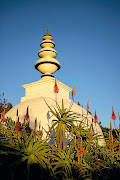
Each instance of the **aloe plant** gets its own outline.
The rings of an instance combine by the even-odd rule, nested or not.
[[[51,150],[51,149],[50,145],[46,142],[42,140],[38,141],[35,142],[35,136],[33,130],[30,135],[26,137],[25,142],[24,141],[22,137],[22,132],[19,132],[18,134],[18,138],[16,135],[16,141],[15,141],[11,143],[11,141],[8,142],[8,140],[6,143],[0,142],[0,146],[2,150],[3,149],[1,152],[1,154],[8,155],[12,157],[14,157],[13,160],[11,159],[10,166],[13,170],[14,172],[16,168],[20,166],[20,165],[25,163],[26,165],[28,177],[29,180],[30,170],[30,168],[32,164],[37,164],[43,169],[48,169],[48,167],[52,169],[51,166],[51,164],[49,162],[49,157],[48,155]],[[14,154],[15,156],[15,157],[13,156]]]
[[[78,121],[79,116],[78,114],[66,109],[65,107],[64,109],[64,103],[62,99],[62,107],[59,106],[57,102],[56,103],[56,107],[52,108],[50,107],[46,101],[45,101],[50,110],[50,112],[54,115],[55,119],[54,118],[53,123],[49,130],[47,134],[49,135],[50,133],[50,136],[48,137],[50,137],[55,133],[54,139],[56,142],[58,148],[61,149],[65,150],[65,148],[66,142],[65,144],[66,138],[66,134],[69,132],[70,133],[73,127],[74,129],[75,125],[74,123]],[[52,130],[52,134],[51,132]]]
[[[53,124],[49,129],[46,139],[42,140],[42,131],[33,131],[27,131],[25,125],[20,124],[20,129],[17,133],[15,130],[15,122],[10,119],[5,120],[6,125],[0,129],[0,171],[3,167],[6,173],[6,168],[9,164],[11,179],[28,179],[35,179],[35,177],[39,176],[39,179],[74,179],[72,180],[81,179],[94,179],[99,180],[102,176],[106,180],[111,178],[117,176],[120,170],[120,151],[119,147],[120,137],[120,131],[115,130],[116,135],[112,136],[113,130],[106,132],[106,146],[100,147],[97,142],[98,136],[93,132],[92,127],[88,128],[87,129],[83,127],[83,123],[84,117],[69,110],[64,107],[64,103],[62,99],[62,104],[61,108],[56,102],[56,107],[50,107],[46,101],[46,103],[49,109],[54,116]]]

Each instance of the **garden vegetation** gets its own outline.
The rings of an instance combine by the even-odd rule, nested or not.
[[[120,179],[120,127],[113,130],[111,125],[110,128],[103,131],[105,137],[106,145],[102,147],[98,145],[98,139],[101,138],[96,135],[91,125],[90,127],[84,124],[84,115],[77,114],[64,107],[64,103],[63,100],[61,106],[56,103],[56,107],[51,107],[46,103],[49,108],[49,112],[55,117],[50,126],[49,124],[49,131],[44,139],[44,128],[39,124],[37,119],[35,119],[35,126],[34,130],[30,129],[29,124],[29,117],[28,108],[23,124],[20,123],[18,113],[17,116],[18,118],[16,124],[11,118],[7,118],[3,121],[1,118],[0,131],[0,174],[4,179],[13,180],[31,180],[35,179],[54,180],[60,179],[81,180],[91,180],[89,179],[98,180],[105,180]],[[38,124],[39,126],[38,131],[37,129]]]

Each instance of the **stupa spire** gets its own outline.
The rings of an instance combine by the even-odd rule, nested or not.
[[[47,27],[47,35],[49,35],[49,31]]]
[[[40,45],[42,49],[38,52],[38,56],[41,58],[36,62],[35,67],[35,68],[43,74],[41,77],[49,76],[54,77],[53,73],[54,73],[58,70],[59,70],[61,66],[60,64],[55,58],[57,55],[57,53],[55,49],[52,49],[55,47],[55,43],[51,40],[53,40],[53,38],[49,33],[48,27],[47,29],[47,35],[46,33],[43,37],[43,40]]]

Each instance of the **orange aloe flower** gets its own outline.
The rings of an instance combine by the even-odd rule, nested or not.
[[[89,101],[88,99],[87,108],[87,114],[88,116],[89,106]]]
[[[74,87],[72,91],[72,97],[74,103],[75,91],[75,84]]]

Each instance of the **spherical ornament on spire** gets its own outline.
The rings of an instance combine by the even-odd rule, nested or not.
[[[53,40],[53,38],[49,33],[48,28],[47,30],[47,34],[46,34],[43,36],[43,40],[40,45],[42,49],[38,52],[38,56],[41,58],[36,62],[35,67],[35,68],[43,74],[41,77],[49,76],[54,77],[53,73],[54,73],[58,70],[59,70],[61,66],[60,64],[55,58],[57,55],[57,53],[55,49],[52,49],[55,47],[55,43],[51,40]]]

